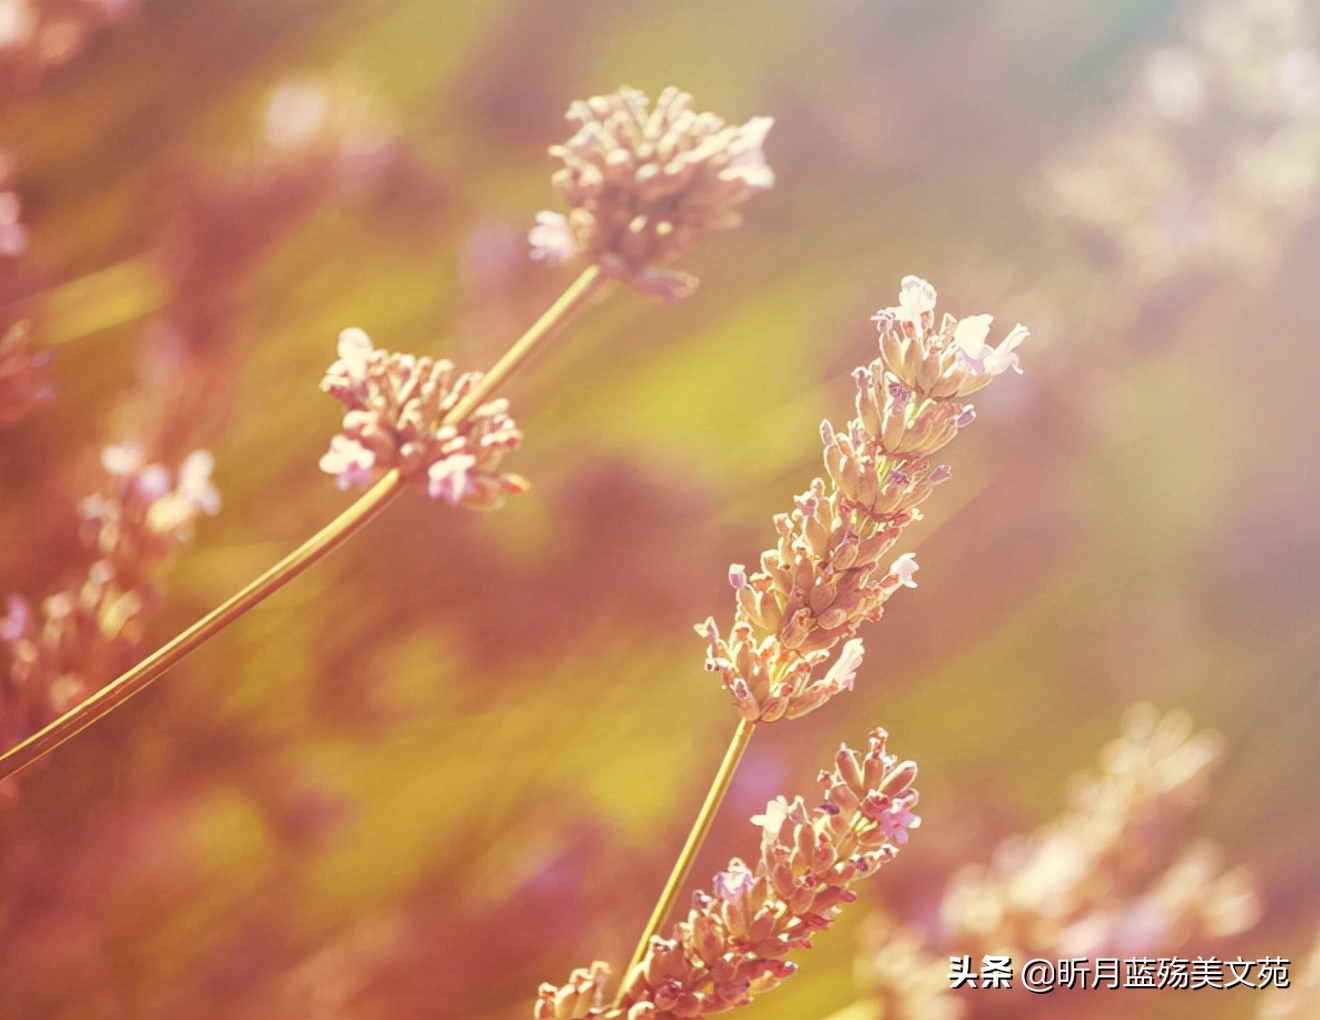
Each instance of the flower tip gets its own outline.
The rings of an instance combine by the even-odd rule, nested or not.
[[[1014,326],[995,353],[996,363],[1000,372],[1009,367],[1017,374],[1023,374],[1016,348],[1029,338],[1030,332],[1028,328],[1019,323]]]
[[[471,471],[476,464],[476,458],[470,454],[459,453],[451,455],[430,465],[428,469],[428,494],[434,499],[440,499],[454,506],[459,505],[466,497],[475,492],[477,487]]]
[[[221,504],[219,493],[210,481],[215,465],[215,458],[209,450],[198,449],[191,452],[179,466],[177,488],[180,494],[189,500],[196,508],[209,516],[214,516],[219,512]]]
[[[915,275],[907,275],[900,281],[900,297],[906,295],[919,299],[924,311],[932,310],[936,302],[937,296],[937,291],[931,283],[923,278]]]
[[[369,352],[372,348],[372,343],[367,333],[359,327],[349,327],[341,330],[338,339],[338,346],[341,357],[346,357],[361,352]]]
[[[914,574],[920,569],[914,553],[909,552],[903,554],[892,563],[890,570],[891,575],[897,578],[899,587],[917,588],[917,584],[913,578]]]
[[[367,361],[373,350],[372,342],[364,330],[356,327],[350,327],[341,331],[338,338],[337,350],[340,360],[340,366],[333,366],[331,372],[341,366],[351,380],[360,381],[366,373]]]
[[[180,466],[180,473],[192,476],[203,477],[209,477],[214,470],[215,460],[214,455],[208,450],[199,448],[189,453]]]
[[[741,901],[751,889],[755,881],[755,876],[741,859],[735,858],[730,861],[728,870],[718,873],[714,880],[714,889],[719,898],[728,903],[736,903]]]
[[[973,358],[980,356],[993,321],[993,315],[981,314],[966,317],[958,322],[954,329],[953,342],[958,348]]]
[[[759,115],[749,119],[742,129],[744,138],[758,146],[763,143],[768,133],[775,123],[775,118],[767,115]]]
[[[936,289],[927,281],[914,275],[910,275],[903,278],[900,285],[899,306],[892,311],[897,313],[897,318],[919,332],[923,331],[923,321],[929,316],[933,318],[937,297]]]
[[[578,255],[579,247],[575,239],[568,219],[563,214],[544,210],[536,214],[536,225],[531,228],[528,235],[528,242],[531,247],[530,256],[533,260],[546,261],[556,265]]]
[[[104,469],[110,474],[118,476],[125,476],[133,474],[142,468],[145,462],[144,454],[140,445],[134,442],[107,445],[101,453],[101,462]]]
[[[707,619],[692,626],[697,635],[709,641],[715,641],[718,637],[718,629],[713,617],[707,617]]]
[[[826,675],[825,682],[836,690],[852,692],[857,672],[864,660],[865,648],[861,638],[852,638],[845,643],[836,660]]]

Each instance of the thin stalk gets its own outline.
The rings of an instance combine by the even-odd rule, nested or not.
[[[593,264],[582,271],[576,279],[531,327],[515,342],[467,395],[445,418],[445,424],[451,424],[468,417],[511,374],[520,366],[564,324],[585,305],[606,280],[598,266]]]
[[[0,755],[0,781],[20,771],[98,721],[152,683],[190,653],[333,551],[380,513],[406,486],[397,469],[392,469],[369,490],[314,536],[210,613],[116,679],[19,744]],[[605,281],[597,267],[591,266],[584,271],[481,380],[476,387],[444,417],[443,424],[456,424],[477,408],[499,385],[576,313]]]
[[[403,489],[398,469],[392,469],[360,498],[314,536],[243,589],[132,668],[33,735],[0,756],[0,780],[18,772],[84,730],[141,691],[202,644],[333,551],[380,513]]]
[[[755,730],[756,723],[741,718],[686,840],[638,943],[620,986],[620,998],[628,985],[631,974],[646,955],[652,937],[656,935],[672,909],[677,897],[689,874],[695,858],[707,835],[720,805]]]

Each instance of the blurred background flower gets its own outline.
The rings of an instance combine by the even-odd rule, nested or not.
[[[1225,762],[1188,827],[1257,875],[1262,919],[1227,942],[1232,953],[1305,957],[1320,919],[1320,764],[1316,750],[1320,578],[1317,312],[1317,12],[1302,0],[1059,4],[1038,0],[689,5],[325,0],[103,3],[0,0],[0,332],[22,320],[56,390],[0,433],[0,592],[39,598],[79,577],[78,498],[96,488],[101,448],[126,441],[171,466],[196,447],[212,450],[226,505],[177,559],[144,643],[160,643],[331,518],[347,500],[316,467],[340,416],[316,386],[338,331],[353,324],[397,348],[483,369],[559,291],[568,271],[529,260],[526,233],[554,199],[546,147],[563,140],[568,102],[630,84],[652,95],[674,82],[735,124],[772,114],[765,150],[778,185],[680,262],[703,286],[670,308],[621,288],[508,388],[527,438],[517,464],[537,485],[496,516],[445,514],[415,498],[23,780],[19,801],[0,812],[0,1017],[517,1017],[529,1015],[537,983],[593,958],[626,959],[735,720],[724,695],[701,668],[689,627],[727,604],[729,562],[750,562],[771,536],[770,517],[819,470],[815,424],[855,392],[847,371],[875,354],[871,315],[909,271],[940,282],[942,306],[1032,324],[1029,373],[985,392],[977,422],[949,454],[955,478],[914,531],[922,588],[892,606],[849,693],[752,747],[691,879],[697,889],[756,837],[746,820],[780,792],[806,790],[841,738],[882,723],[922,767],[922,830],[861,897],[912,924],[936,908],[950,875],[1064,809],[1063,779],[1088,765],[1134,700],[1183,707],[1223,736]],[[820,938],[800,974],[744,1016],[821,1017],[858,999],[853,962],[870,912],[858,905]],[[1243,991],[1124,997],[1131,1016],[1255,1016],[1260,995]],[[1111,1016],[1113,1001],[1074,996],[1055,1015]]]

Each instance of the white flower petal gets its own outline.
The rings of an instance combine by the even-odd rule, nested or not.
[[[997,375],[1011,368],[1020,375],[1022,371],[1016,349],[1029,337],[1029,330],[1020,324],[1015,326],[1003,342],[986,357],[985,362],[986,370],[993,375]]]
[[[107,446],[103,449],[101,457],[102,466],[108,473],[118,476],[125,476],[133,474],[142,468],[145,460],[141,447],[135,443],[125,443]]]
[[[957,323],[953,335],[953,343],[970,358],[975,359],[981,356],[993,319],[989,314],[968,316]]]
[[[923,314],[933,312],[937,296],[935,289],[930,283],[916,276],[907,276],[901,281],[899,301],[899,306],[903,320],[917,324]]]
[[[892,563],[890,570],[891,574],[898,577],[900,587],[907,587],[916,588],[918,584],[913,580],[913,576],[919,567],[914,553],[909,552],[903,554]]]
[[[537,223],[528,233],[528,241],[532,249],[529,257],[535,260],[543,260],[555,264],[563,262],[578,254],[579,247],[574,237],[568,219],[561,214],[549,211],[541,211],[536,216]]]
[[[373,346],[367,334],[359,328],[347,328],[340,333],[338,341],[338,354],[350,378],[356,380],[361,379],[365,372],[367,359],[373,350]]]
[[[836,660],[826,675],[825,682],[833,688],[852,691],[856,674],[863,662],[865,650],[861,638],[853,638],[845,643]]]

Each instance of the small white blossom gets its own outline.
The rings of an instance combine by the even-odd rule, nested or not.
[[[320,458],[319,465],[321,470],[335,477],[336,486],[342,490],[353,485],[363,485],[369,483],[375,462],[375,454],[357,441],[343,435],[336,435],[331,438],[330,449]]]
[[[919,568],[915,555],[911,552],[903,554],[892,563],[890,573],[898,578],[898,587],[916,588],[917,584],[913,578],[913,576]]]
[[[180,495],[202,512],[210,516],[216,515],[220,508],[220,495],[210,480],[214,466],[214,457],[208,450],[195,450],[186,457],[179,468],[177,489]]]
[[[536,214],[537,224],[529,231],[528,239],[531,249],[531,259],[542,260],[555,264],[563,262],[578,254],[580,248],[573,236],[569,222],[564,215],[550,211],[542,211]]]
[[[470,493],[477,489],[470,472],[477,462],[475,457],[469,454],[453,454],[431,465],[428,470],[429,485],[428,490],[430,497],[444,500],[452,505],[456,506]]]
[[[853,638],[845,643],[836,660],[825,677],[825,683],[838,690],[852,691],[857,671],[862,664],[865,650],[861,638]]]
[[[337,348],[342,369],[345,375],[351,380],[361,380],[364,376],[368,358],[373,350],[373,346],[367,334],[359,328],[345,328],[339,335]]]
[[[986,341],[992,319],[991,315],[974,315],[961,320],[954,330],[953,341],[962,362],[974,375],[985,375],[996,376],[1011,368],[1021,375],[1021,369],[1016,349],[1029,335],[1029,331],[1021,325],[1016,325],[998,347],[989,346]]]
[[[916,327],[920,326],[923,316],[933,313],[937,296],[936,290],[929,282],[916,276],[907,276],[901,280],[899,302],[900,318]]]
[[[102,466],[111,475],[122,477],[132,475],[141,470],[146,460],[141,447],[135,443],[110,444],[104,448],[101,455]]]
[[[766,837],[772,839],[778,837],[784,823],[788,819],[799,802],[800,798],[791,803],[781,795],[767,803],[764,813],[752,817],[750,822],[761,827]]]
[[[741,859],[735,858],[730,861],[729,869],[717,874],[714,879],[714,888],[717,895],[727,903],[739,903],[751,889],[755,881],[755,875]]]

